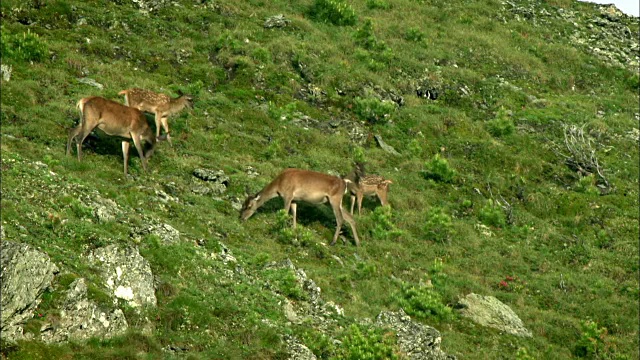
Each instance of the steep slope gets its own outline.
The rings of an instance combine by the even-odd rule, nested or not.
[[[385,333],[375,320],[382,311],[404,311],[413,319],[441,331],[443,352],[463,358],[638,358],[638,86],[638,21],[608,7],[566,0],[544,1],[333,0],[281,1],[11,1],[2,1],[2,239],[23,243],[46,254],[59,271],[24,327],[25,340],[1,343],[3,358],[285,358],[306,347],[318,358],[407,357],[398,327]],[[130,177],[123,177],[120,140],[99,132],[85,140],[83,161],[64,155],[68,129],[78,122],[77,100],[93,94],[122,102],[118,92],[135,86],[173,95],[192,94],[195,108],[169,119],[174,147],[161,142],[144,175],[138,156],[130,156]],[[344,230],[346,242],[328,247],[335,225],[330,207],[299,205],[297,231],[290,230],[290,218],[280,212],[282,200],[272,200],[245,223],[237,219],[243,198],[258,191],[287,166],[338,174],[348,174],[354,161],[366,161],[368,171],[391,180],[388,209],[367,198],[357,220],[362,246],[356,249],[349,230]],[[94,333],[95,338],[51,344],[34,340],[61,329],[72,293],[111,320],[125,318],[128,330],[115,334]],[[469,321],[454,307],[469,293],[493,296],[512,308],[533,337],[516,337]],[[156,304],[132,305],[138,282],[104,269],[112,245],[141,261],[126,265],[142,274],[153,273]]]

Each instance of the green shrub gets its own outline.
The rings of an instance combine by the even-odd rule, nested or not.
[[[297,300],[304,300],[307,298],[307,294],[303,290],[298,281],[293,271],[288,268],[280,268],[278,269],[269,269],[264,272],[266,279],[274,286],[276,291],[289,298]]]
[[[496,137],[500,137],[505,136],[512,134],[515,130],[515,126],[512,120],[504,109],[505,108],[501,108],[496,115],[494,119],[487,121],[485,125],[488,132],[492,135]]]
[[[313,19],[327,23],[340,26],[353,25],[357,22],[357,15],[351,6],[340,0],[316,0],[310,11],[310,14]]]
[[[294,229],[291,225],[291,216],[282,209],[277,212],[277,219],[275,227],[275,231],[277,235],[277,239],[280,243],[297,246],[301,245],[305,246],[311,244],[313,239],[313,233],[309,230],[299,225]]]
[[[429,239],[440,243],[448,241],[453,233],[451,217],[445,213],[443,209],[439,207],[433,207],[426,213],[426,222],[423,229]]]
[[[591,195],[598,195],[601,193],[595,185],[596,181],[594,174],[590,174],[590,175],[582,177],[575,184],[574,188],[576,192],[585,193]]]
[[[353,324],[352,323],[343,339],[337,354],[336,359],[351,360],[378,360],[397,359],[396,350],[395,337],[387,336],[383,336],[380,330],[376,330]]]
[[[424,39],[425,35],[420,29],[416,27],[412,27],[407,30],[404,37],[407,41],[417,42],[421,42]]]
[[[529,355],[528,351],[526,347],[523,347],[519,348],[516,354],[516,360],[535,360],[535,358],[533,356]]]
[[[425,286],[417,287],[407,283],[403,283],[399,292],[394,295],[394,299],[404,310],[407,314],[424,320],[434,318],[445,320],[450,319],[453,315],[452,309],[443,303],[440,294],[431,288]]]
[[[608,331],[603,326],[601,329],[595,321],[589,320],[582,323],[582,334],[575,347],[574,352],[576,356],[591,359],[621,359],[622,357],[614,355],[614,349],[608,338]]]
[[[403,232],[397,228],[393,222],[392,217],[392,210],[390,206],[380,206],[375,209],[371,214],[371,221],[374,223],[370,231],[372,238],[379,240],[389,240],[397,238],[403,234]]]
[[[386,124],[391,118],[392,113],[395,112],[397,105],[391,101],[379,100],[375,98],[364,98],[356,97],[355,102],[354,111],[356,115],[362,119],[367,121],[372,124]]]
[[[450,167],[448,161],[440,156],[440,154],[436,154],[431,161],[425,164],[425,170],[422,175],[427,179],[431,179],[439,182],[443,182],[448,183],[452,182],[456,175],[456,171]]]
[[[372,279],[373,279],[375,275],[377,272],[377,268],[375,264],[368,264],[364,262],[358,262],[355,269],[353,278],[357,280]]]
[[[640,78],[638,74],[636,73],[627,78],[625,82],[629,89],[637,93],[640,89]]]
[[[413,138],[409,143],[407,146],[407,149],[410,154],[417,157],[421,155],[423,151],[423,149],[421,145],[421,141],[416,138]]]
[[[391,4],[384,0],[367,0],[366,4],[368,8],[374,10],[374,9],[378,9],[387,10],[391,8]]]
[[[4,28],[2,28],[2,37],[0,53],[3,60],[8,58],[18,61],[42,61],[48,55],[48,49],[46,44],[37,34],[31,33],[29,29],[21,35],[17,34],[13,35],[7,34]]]
[[[378,40],[374,33],[373,28],[373,22],[368,18],[358,30],[354,34],[354,38],[357,44],[363,48],[371,51],[382,52],[388,49],[387,45],[382,40]]]
[[[328,359],[333,353],[335,355],[336,347],[329,337],[325,335],[321,332],[314,329],[305,329],[302,333],[301,338],[303,342],[314,354],[317,358],[322,359]]]
[[[479,218],[485,225],[499,227],[501,228],[506,226],[507,221],[506,216],[503,210],[497,203],[490,199],[489,199],[487,203],[479,212]]]

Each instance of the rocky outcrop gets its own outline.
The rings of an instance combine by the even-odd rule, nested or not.
[[[523,0],[503,1],[504,8],[500,17],[502,21],[526,21],[536,26],[547,26],[558,21],[564,21],[570,25],[567,29],[558,34],[558,39],[569,39],[571,44],[599,58],[609,64],[625,68],[637,72],[639,61],[639,44],[637,35],[632,32],[628,25],[634,21],[638,21],[636,17],[627,16],[613,5],[594,5],[598,12],[596,16],[591,12],[580,12],[564,8],[555,8],[537,1]]]
[[[434,328],[413,321],[401,308],[398,312],[385,311],[381,312],[376,319],[376,326],[385,328],[390,328],[396,333],[398,344],[403,353],[410,359],[445,360],[452,360],[457,358],[452,355],[448,355],[441,350],[440,346],[442,339],[439,331]]]
[[[317,358],[310,349],[303,344],[296,338],[292,336],[286,335],[284,338],[289,355],[288,360],[316,360]]]
[[[105,286],[112,291],[112,295],[117,298],[125,300],[130,306],[135,308],[146,305],[156,306],[157,302],[155,294],[154,279],[149,263],[139,253],[137,248],[131,247],[120,248],[114,244],[94,250],[89,256],[89,261],[100,267],[101,275],[105,282]]]
[[[180,232],[169,224],[162,223],[155,220],[151,220],[150,219],[151,223],[142,226],[134,227],[131,231],[130,235],[134,240],[140,241],[142,237],[150,234],[156,236],[165,244],[174,244],[180,242]]]
[[[472,293],[460,300],[457,307],[461,315],[469,318],[473,321],[481,325],[491,327],[510,334],[523,337],[531,337],[532,335],[530,331],[524,327],[522,320],[514,313],[512,309],[492,296],[485,296]]]
[[[1,329],[3,340],[15,340],[23,337],[23,323],[32,317],[34,310],[40,302],[39,296],[51,285],[54,275],[59,271],[47,255],[27,245],[11,241],[2,241],[1,245],[0,258],[1,271],[0,278],[2,294],[1,301]]]
[[[291,22],[290,20],[285,18],[283,14],[279,14],[270,17],[266,19],[263,25],[263,27],[268,29],[273,28],[280,28],[285,27]]]
[[[196,180],[192,188],[192,192],[201,195],[206,195],[210,193],[214,195],[220,195],[226,192],[230,179],[224,172],[223,170],[213,170],[198,168],[193,171],[193,176],[203,181]]]
[[[60,316],[55,323],[47,323],[42,326],[41,331],[41,335],[42,341],[49,343],[54,343],[72,340],[84,340],[94,337],[111,337],[123,333],[129,327],[122,311],[117,309],[110,312],[103,310],[87,298],[87,287],[84,279],[80,278],[75,280],[70,286],[65,300],[60,310]]]
[[[321,331],[325,331],[336,324],[336,316],[344,316],[344,309],[331,301],[327,302],[321,298],[321,288],[317,285],[313,279],[308,278],[304,270],[300,268],[296,268],[289,258],[280,262],[273,262],[266,265],[264,269],[280,269],[284,268],[289,269],[294,273],[296,280],[304,294],[304,300],[293,302],[284,300],[283,311],[288,320],[294,323],[306,322],[314,324],[315,328]]]

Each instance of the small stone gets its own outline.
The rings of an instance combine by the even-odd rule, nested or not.
[[[92,86],[93,86],[101,90],[105,87],[101,84],[90,78],[82,77],[84,78],[77,78],[78,82]]]

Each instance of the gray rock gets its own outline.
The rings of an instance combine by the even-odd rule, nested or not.
[[[523,322],[509,307],[492,296],[485,296],[472,293],[459,301],[458,307],[462,307],[458,310],[462,316],[470,318],[473,321],[481,325],[491,327],[510,334],[523,337],[532,337],[531,332],[525,328]]]
[[[93,337],[107,338],[124,333],[128,327],[127,322],[123,313],[120,309],[116,309],[110,312],[101,309],[87,297],[87,287],[84,279],[81,278],[74,281],[70,286],[65,301],[60,310],[60,316],[58,321],[54,324],[48,323],[43,325],[41,329],[41,335],[42,341],[49,343],[54,343],[72,340],[84,340]]]
[[[117,204],[113,200],[109,199],[102,199],[101,203],[97,203],[93,210],[94,214],[98,220],[98,221],[102,223],[111,221],[115,220],[116,216],[119,212]]]
[[[12,65],[2,64],[0,66],[0,72],[2,76],[2,80],[6,82],[7,82],[10,80],[12,72]]]
[[[385,143],[382,139],[380,135],[374,135],[374,137],[380,147],[385,151],[393,155],[399,155],[401,154],[397,151],[391,146]]]
[[[283,307],[283,311],[287,320],[295,324],[299,324],[302,322],[296,313],[296,312],[292,303],[287,299],[285,299]]]
[[[229,177],[225,175],[224,170],[213,170],[198,168],[193,171],[193,175],[198,178],[205,181],[214,182],[225,184],[229,184]]]
[[[148,224],[143,226],[134,228],[131,233],[131,237],[139,241],[140,241],[143,236],[150,234],[157,236],[163,243],[168,244],[174,244],[180,242],[180,232],[168,224],[162,223],[156,222],[158,223]]]
[[[23,323],[32,317],[34,310],[40,302],[40,296],[50,285],[58,269],[51,261],[49,256],[27,245],[11,241],[1,241],[0,261],[1,269],[0,278],[2,294],[1,301],[1,327],[2,337],[7,340],[16,340],[23,337]]]
[[[193,175],[197,178],[203,181],[207,182],[207,185],[197,184],[192,188],[192,192],[197,194],[204,195],[208,194],[212,192],[214,196],[215,195],[220,195],[226,192],[227,187],[229,184],[230,178],[221,170],[212,170],[199,168],[193,171]]]
[[[81,83],[96,87],[97,88],[101,90],[105,87],[101,84],[90,78],[82,77],[84,78],[78,78],[77,81]]]
[[[260,175],[254,167],[250,166],[246,166],[245,171],[246,169],[247,176],[250,178],[255,178]]]
[[[317,358],[310,349],[309,349],[301,342],[296,338],[287,334],[284,339],[286,344],[289,355],[288,360],[316,360]]]
[[[285,18],[283,14],[277,14],[279,15],[272,16],[266,19],[264,23],[264,28],[279,28],[286,27],[291,21]]]
[[[237,260],[233,255],[230,249],[225,245],[221,242],[218,242],[218,243],[220,247],[220,252],[218,253],[212,253],[212,256],[217,259],[220,259],[225,265],[230,262],[235,263],[237,263]]]
[[[434,328],[413,321],[402,309],[396,312],[386,311],[381,312],[376,319],[376,326],[390,328],[396,332],[398,344],[403,353],[405,353],[409,359],[423,359],[436,360],[457,359],[452,355],[448,355],[440,349],[441,337],[439,331]]]
[[[149,264],[139,253],[137,248],[131,247],[120,248],[114,244],[94,250],[89,256],[89,261],[98,266],[106,287],[111,290],[113,295],[117,298],[127,301],[130,306],[135,308],[146,305],[156,306],[157,301],[156,299],[154,285],[154,277]]]

